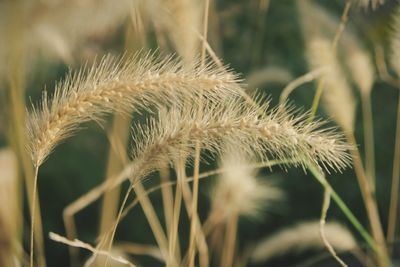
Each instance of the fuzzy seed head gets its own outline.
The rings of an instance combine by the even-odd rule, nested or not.
[[[45,92],[41,105],[30,113],[28,123],[28,129],[30,141],[29,147],[34,165],[38,166],[42,163],[57,144],[74,133],[80,124],[89,121],[100,121],[104,114],[113,112],[122,113],[129,113],[135,110],[148,110],[154,107],[160,107],[175,103],[183,103],[185,99],[196,99],[200,91],[211,101],[222,98],[227,94],[237,94],[239,86],[237,76],[225,68],[218,67],[210,63],[202,67],[198,60],[190,66],[183,67],[182,63],[169,57],[161,59],[150,53],[145,55],[139,53],[133,56],[119,59],[108,56],[91,67],[85,68],[74,74],[69,74],[65,80],[57,85],[54,94],[50,99]]]
[[[191,105],[173,106],[167,110],[161,110],[156,118],[151,118],[144,126],[138,125],[133,134],[134,142],[133,159],[136,176],[131,179],[140,179],[158,168],[161,163],[176,161],[182,155],[194,155],[196,144],[200,142],[202,150],[207,150],[214,156],[220,157],[225,154],[225,147],[234,147],[246,155],[253,155],[256,160],[267,161],[273,158],[279,160],[293,160],[288,165],[304,166],[311,161],[326,169],[341,170],[349,164],[348,146],[342,136],[331,129],[322,129],[322,122],[307,122],[307,115],[295,115],[289,110],[278,109],[272,110],[265,114],[260,114],[260,110],[268,110],[268,105],[258,106],[251,105],[240,97],[230,97],[220,101],[205,101],[200,105],[195,101]]]
[[[211,198],[213,205],[213,212],[217,213],[221,220],[225,221],[235,215],[253,218],[257,218],[261,215],[263,211],[268,210],[284,199],[284,193],[279,188],[271,184],[261,182],[256,176],[256,171],[247,166],[252,162],[237,151],[230,149],[223,156],[221,167],[226,171],[219,176],[215,186],[213,189]]]

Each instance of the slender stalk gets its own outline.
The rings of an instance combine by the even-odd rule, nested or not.
[[[362,225],[354,215],[341,198],[334,190],[326,179],[323,173],[319,169],[318,167],[311,163],[307,167],[320,184],[325,188],[329,188],[331,196],[334,201],[338,206],[350,222],[356,229],[363,238],[371,248],[375,251],[377,250],[377,245],[373,238],[372,238],[368,232]]]
[[[165,219],[166,228],[168,237],[169,238],[170,233],[171,229],[171,225],[173,220],[173,193],[171,187],[162,187],[161,190],[163,202],[163,207]],[[159,171],[162,185],[163,184],[168,183],[170,183],[170,177],[169,168],[167,164],[164,165],[166,166],[162,166]]]
[[[131,118],[130,116],[116,115],[114,118],[112,129],[109,138],[111,146],[110,145],[106,170],[106,180],[115,178],[115,175],[118,174],[123,167],[128,161],[125,148],[126,148],[128,141]],[[100,228],[99,235],[101,236],[107,232],[113,224],[117,215],[120,198],[120,189],[118,186],[106,192],[103,199],[100,216]],[[110,240],[105,240],[105,243],[100,246],[100,249],[107,247]],[[72,262],[76,262],[76,253],[74,253]]]
[[[189,267],[194,267],[195,251],[196,251],[195,244],[196,235],[197,229],[197,212],[198,200],[199,180],[200,158],[200,145],[199,141],[196,147],[193,177],[193,187],[192,192],[193,190],[192,204],[191,213],[189,213],[191,217],[190,237],[189,246]]]
[[[166,259],[168,256],[167,252],[168,250],[168,242],[165,234],[152,204],[146,193],[146,191],[142,184],[139,182],[134,185],[134,190],[136,193],[140,203],[142,207],[148,222],[156,239],[157,243],[160,248],[163,255]]]
[[[320,101],[324,87],[325,82],[325,78],[323,76],[318,82],[317,88],[314,96],[312,104],[311,109],[310,115],[308,120],[309,122],[313,121],[314,118],[316,114]]]
[[[35,170],[34,180],[32,196],[31,216],[31,224],[30,243],[30,267],[33,267],[34,265],[34,235],[36,207],[37,189],[38,171],[38,167],[36,167]]]
[[[315,178],[319,181],[324,188],[328,188],[331,192],[332,198],[347,218],[360,234],[367,243],[373,250],[376,254],[378,258],[378,266],[391,266],[389,258],[387,253],[384,247],[383,247],[370,236],[368,232],[361,224],[354,215],[341,198],[334,190],[326,179],[324,175],[314,164],[310,163],[307,167],[311,172]]]
[[[388,224],[387,236],[387,240],[390,246],[394,242],[396,233],[396,225],[398,217],[398,203],[400,172],[400,113],[400,93],[399,95],[398,105],[397,118],[396,137],[395,150],[393,162],[392,182],[391,189],[391,194],[389,211]]]
[[[364,135],[365,151],[366,175],[369,180],[371,185],[371,189],[375,192],[376,191],[375,162],[374,136],[373,123],[373,118],[371,102],[371,97],[370,93],[362,93],[361,95],[362,107],[364,127]]]
[[[110,143],[115,145],[114,147],[110,147],[106,170],[106,179],[110,179],[114,177],[122,169],[123,165],[127,162],[127,158],[125,148],[128,142],[130,123],[131,122],[130,117],[120,115],[116,115],[114,119],[112,129],[110,135]],[[103,201],[100,222],[100,234],[110,227],[116,216],[118,209],[118,205],[120,193],[120,187],[116,187],[106,193],[105,193]]]
[[[66,226],[67,232],[69,232],[68,237],[70,239],[74,239],[76,236],[75,225],[72,218],[75,214],[83,209],[98,199],[103,193],[116,185],[109,183],[109,180],[107,180],[101,184],[93,189],[89,192],[69,205],[67,207],[64,211],[64,222]],[[247,167],[253,169],[258,168],[271,168],[272,166],[286,164],[294,164],[297,162],[293,159],[288,159],[286,160],[273,160],[266,162],[262,162],[250,165]],[[219,168],[211,171],[204,172],[199,175],[199,179],[207,178],[208,177],[226,172],[227,170],[223,168]],[[145,194],[149,194],[165,187],[169,187],[174,185],[178,182],[174,181],[169,182],[160,184],[147,190]],[[126,209],[123,214],[121,218],[125,217],[129,210],[133,208],[139,201],[137,197]],[[122,170],[118,177],[122,176],[126,173],[130,173],[125,170]],[[187,177],[186,182],[193,181],[193,177]],[[118,178],[119,183],[126,180]],[[171,231],[173,228],[171,224]]]
[[[235,250],[236,246],[236,239],[238,223],[239,215],[235,214],[231,216],[231,217],[228,221],[226,227],[224,246],[223,254],[222,255],[221,260],[220,267],[231,267],[233,266]]]
[[[297,78],[289,83],[282,91],[280,95],[279,104],[283,104],[286,102],[289,95],[291,93],[297,88],[303,84],[314,80],[323,74],[326,70],[325,68],[319,68],[314,70],[313,70]]]
[[[336,51],[340,38],[346,26],[348,19],[349,12],[351,7],[351,2],[353,1],[347,0],[342,14],[340,23],[337,29],[333,40],[332,47],[333,51]]]
[[[250,64],[254,67],[257,67],[259,63],[262,56],[262,51],[264,38],[265,28],[266,23],[265,22],[267,12],[269,8],[270,2],[270,0],[259,0],[258,7],[258,13],[256,17],[256,26],[258,30],[254,31],[255,36],[253,38],[252,56],[251,60],[252,64]]]
[[[326,222],[327,213],[329,209],[330,205],[331,196],[331,192],[330,188],[324,188],[324,195],[321,213],[320,220],[320,235],[323,242],[328,251],[334,258],[342,267],[346,267],[348,266],[343,260],[338,257],[334,249],[326,237],[324,229]]]
[[[262,162],[254,164],[249,165],[248,168],[252,169],[261,168],[270,168],[273,166],[277,165],[295,163],[295,160],[287,159],[289,160],[272,160],[268,162]],[[220,174],[229,170],[223,168],[220,168],[202,173],[199,175],[199,179],[203,179],[212,176]],[[160,184],[149,189],[146,192],[147,195],[151,193],[161,189],[165,187],[170,187],[176,184],[176,181],[171,181],[169,182]],[[120,218],[124,218],[132,208],[136,206],[140,201],[136,198],[132,203],[128,205],[123,214]],[[208,219],[203,225],[203,230],[205,235],[209,234],[205,229],[211,229],[213,223],[207,223],[207,221],[213,221]],[[187,182],[193,181],[193,177],[188,177],[184,180]],[[206,226],[206,224],[210,224],[210,226]],[[191,191],[187,190],[189,193]]]
[[[104,265],[104,267],[108,266],[109,256],[112,246],[113,242],[119,222],[121,218],[122,213],[126,204],[130,194],[133,188],[133,185],[131,184],[128,189],[126,193],[120,208],[114,225],[111,232],[109,244],[107,251],[107,255]]]
[[[388,261],[383,259],[388,257],[387,252],[385,244],[386,244],[383,232],[378,209],[374,192],[372,190],[371,185],[368,180],[364,170],[359,151],[356,147],[356,141],[353,133],[346,133],[347,141],[355,148],[351,150],[351,154],[353,159],[354,168],[358,182],[362,195],[365,205],[367,213],[373,236],[378,246],[378,256],[381,266],[389,266],[384,263]]]
[[[189,257],[189,262],[188,267],[194,267],[195,263],[195,252],[196,250],[195,245],[197,222],[196,218],[198,202],[199,178],[200,161],[201,145],[200,141],[197,141],[195,149],[194,174],[193,187],[192,192],[193,190],[192,207],[191,220],[190,233],[188,253]],[[203,21],[203,38],[201,50],[201,66],[203,67],[205,64],[205,58],[207,38],[208,28],[208,24],[209,10],[210,0],[205,0],[204,14]],[[201,93],[200,96],[200,102],[199,109],[202,109],[202,104],[203,98]]]
[[[6,34],[6,38],[9,43],[10,51],[7,51],[9,60],[7,63],[7,89],[9,114],[10,130],[8,138],[13,149],[17,156],[18,162],[18,179],[20,184],[24,179],[28,200],[29,209],[32,213],[35,205],[39,207],[39,202],[36,197],[34,203],[32,199],[34,195],[30,192],[36,192],[34,169],[32,165],[31,160],[26,150],[26,146],[27,142],[25,126],[25,53],[23,45],[24,41],[22,32],[24,28],[23,23],[24,5],[24,1],[16,1],[11,4],[10,14],[7,15],[10,19]],[[37,266],[46,267],[44,252],[43,235],[42,224],[40,216],[40,209],[37,212],[37,223],[33,225],[33,215],[31,214],[31,226],[36,227],[31,229],[31,236],[34,235],[30,243],[31,250],[33,250],[33,242],[36,242],[36,262]],[[33,251],[30,254],[30,265],[33,265]],[[20,236],[22,231],[22,221],[18,230]],[[20,199],[23,200],[22,188],[21,186]],[[22,201],[16,205],[22,209]],[[20,222],[23,216],[20,216]]]
[[[196,242],[199,253],[199,267],[209,267],[209,256],[208,247],[205,235],[202,230],[200,219],[197,213],[193,213],[192,209],[193,207],[193,197],[190,190],[189,181],[194,181],[194,177],[185,178],[182,189],[184,203],[187,211],[190,216],[196,216]],[[187,256],[190,261],[191,252],[193,251],[189,250]],[[201,175],[198,176],[201,178]]]
[[[204,65],[206,53],[206,49],[208,30],[208,24],[209,12],[210,0],[204,0],[205,2],[204,12],[203,21],[203,25],[202,38],[203,36],[201,51],[201,64]]]
[[[140,244],[129,242],[118,242],[118,243],[117,247],[122,251],[130,254],[139,255],[146,255],[152,257],[161,261],[162,261],[166,260],[164,259],[162,254],[158,247],[151,245]]]
[[[173,267],[173,259],[176,258],[176,262],[179,266],[180,259],[177,242],[179,242],[178,233],[179,223],[179,219],[181,210],[182,196],[182,186],[183,180],[185,176],[185,165],[184,160],[182,155],[177,164],[176,163],[177,177],[177,187],[176,187],[174,203],[173,221],[171,229],[171,232],[169,236],[169,258],[167,262],[167,266]]]

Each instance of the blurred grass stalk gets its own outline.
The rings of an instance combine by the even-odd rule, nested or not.
[[[389,245],[391,252],[393,248],[392,246],[396,238],[396,226],[398,218],[398,203],[400,172],[400,107],[400,94],[399,92],[397,117],[396,128],[395,146],[393,162],[393,166],[391,188],[390,200],[388,216],[388,225],[386,238]],[[375,52],[375,60],[377,67],[378,73],[381,79],[393,87],[398,88],[400,83],[399,80],[390,75],[388,69],[385,59],[385,52],[382,46],[378,45],[374,48]]]
[[[117,174],[121,171],[128,161],[127,149],[131,126],[132,116],[123,114],[115,114],[113,119],[112,128],[109,137],[110,145],[106,170],[105,181],[115,178]],[[112,246],[113,237],[109,235],[109,231],[113,226],[117,217],[121,191],[120,186],[115,186],[113,189],[109,190],[104,194],[102,206],[100,214],[100,223],[99,236],[105,237],[99,244],[99,249],[104,249]],[[127,27],[125,34],[125,50],[134,53],[146,46],[146,30],[141,17],[141,3],[137,2],[132,8],[130,16],[131,20]],[[156,216],[150,200],[145,195],[142,199],[144,188],[140,183],[136,186],[135,191],[139,198],[147,219],[152,218]],[[162,233],[160,228],[160,224],[157,219],[153,223],[149,221],[151,227],[161,249],[163,252],[163,240],[165,244],[165,238]],[[103,265],[107,259],[103,258],[96,262],[99,267]],[[74,256],[76,264],[78,259]],[[76,250],[74,247],[70,249]]]
[[[21,188],[17,173],[17,161],[15,157],[15,153],[9,149],[0,149],[0,203],[3,203],[0,207],[0,266],[13,266],[16,264],[21,264],[22,260],[22,250],[21,237],[22,233],[21,206]]]
[[[33,232],[36,245],[35,249],[37,266],[46,266],[44,252],[43,234],[40,211],[40,208],[36,209],[36,216],[33,215],[34,206],[40,207],[39,200],[33,203],[33,193],[36,189],[34,187],[34,170],[29,156],[25,148],[27,142],[26,138],[25,121],[25,68],[24,64],[25,60],[25,52],[23,48],[24,41],[22,37],[22,33],[24,17],[24,3],[17,1],[11,7],[8,33],[10,45],[9,58],[7,73],[8,91],[8,95],[9,133],[9,141],[18,159],[18,181],[19,185],[18,196],[20,203],[17,204],[21,212],[23,209],[23,192],[21,184],[23,179],[25,180],[29,206],[31,213],[31,218],[36,217],[38,221],[31,230]],[[16,224],[18,228],[17,232],[20,239],[22,236],[22,219],[20,214]],[[31,242],[31,255],[34,251],[33,244]]]
[[[388,223],[387,238],[388,244],[392,247],[396,237],[396,229],[398,217],[398,197],[399,191],[400,169],[400,90],[399,92],[398,106],[397,117],[397,122],[395,144],[395,149],[393,163],[392,179],[391,190],[391,196],[390,201]]]

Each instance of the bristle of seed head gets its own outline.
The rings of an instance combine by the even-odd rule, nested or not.
[[[236,94],[239,90],[238,77],[226,68],[217,67],[211,63],[201,66],[198,60],[190,66],[183,67],[181,62],[170,57],[160,58],[153,53],[144,54],[140,53],[133,56],[126,56],[122,58],[115,58],[107,56],[90,67],[85,67],[76,73],[70,73],[64,81],[58,84],[52,97],[48,98],[45,92],[42,101],[38,108],[34,108],[29,117],[28,124],[28,129],[30,141],[29,148],[33,161],[36,166],[40,165],[58,143],[74,133],[79,124],[93,120],[100,120],[104,114],[112,112],[129,112],[140,109],[148,110],[155,106],[163,106],[174,103],[181,103],[183,99],[194,99],[201,89],[205,97],[212,101],[222,99],[224,95]]]
[[[189,106],[174,106],[167,110],[160,111],[157,119],[151,119],[143,126],[138,125],[133,134],[134,140],[133,156],[135,164],[133,173],[141,173],[136,177],[140,179],[158,167],[158,164],[176,160],[181,154],[192,155],[196,144],[199,140],[202,149],[210,151],[212,155],[220,156],[224,154],[224,147],[234,146],[245,154],[253,155],[260,160],[267,161],[272,158],[284,160],[293,159],[292,165],[299,166],[305,166],[310,160],[326,169],[341,170],[349,164],[348,150],[350,146],[345,143],[343,137],[331,129],[321,129],[321,122],[307,122],[307,115],[294,115],[289,111],[282,112],[282,109],[273,110],[266,114],[260,114],[260,110],[267,110],[267,103],[260,107],[256,107],[237,97],[231,97],[222,102],[205,102],[200,106],[195,103]]]

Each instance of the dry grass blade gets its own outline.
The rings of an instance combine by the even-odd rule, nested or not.
[[[114,246],[117,248],[127,253],[137,255],[146,255],[154,258],[160,261],[160,262],[164,262],[165,260],[159,248],[155,246],[149,245],[132,243],[128,242],[120,242]]]
[[[74,240],[70,240],[66,238],[52,232],[49,233],[49,238],[54,241],[57,242],[70,246],[74,247],[81,248],[88,250],[95,254],[106,256],[111,259],[115,261],[126,265],[131,267],[135,267],[137,266],[133,264],[127,260],[119,256],[115,256],[110,253],[106,251],[99,250],[93,247],[89,244],[88,244],[76,239]]]
[[[115,111],[122,112],[129,112],[134,109],[143,108],[147,109],[152,105],[164,105],[169,102],[179,102],[176,98],[192,98],[200,88],[209,93],[208,97],[216,96],[224,91],[237,92],[237,77],[224,68],[217,68],[210,63],[202,67],[196,62],[190,67],[183,68],[181,63],[169,57],[160,60],[152,54],[142,55],[140,53],[133,56],[120,59],[115,59],[109,56],[103,59],[92,67],[83,69],[75,74],[70,74],[64,81],[57,85],[53,98],[48,99],[45,92],[41,107],[32,111],[28,124],[30,140],[30,149],[33,161],[36,166],[40,165],[59,142],[71,135],[81,123],[92,120],[100,120],[103,114]]]

